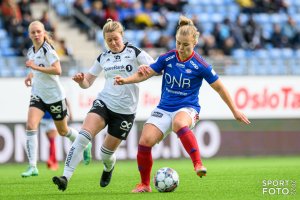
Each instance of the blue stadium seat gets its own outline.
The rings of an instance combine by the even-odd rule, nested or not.
[[[254,57],[255,58],[251,58],[250,61],[249,70],[250,74],[257,75],[267,75],[271,73],[269,73],[271,64],[269,59],[258,59]]]
[[[0,48],[5,50],[7,48],[11,47],[11,43],[9,39],[5,38],[0,38],[1,42],[0,44]]]
[[[210,15],[206,13],[202,13],[198,14],[198,20],[202,23],[211,22],[210,19]]]
[[[5,39],[7,36],[7,31],[4,29],[0,28],[0,38],[2,42],[2,39]]]
[[[233,50],[233,54],[232,52],[233,57],[237,59],[244,58],[246,57],[246,51],[243,49],[237,49]]]
[[[270,19],[268,18],[270,18],[268,14],[264,13],[260,14],[257,14],[253,15],[253,17],[255,21],[256,22],[261,25],[263,25],[269,23],[270,23]]]
[[[291,74],[294,75],[300,75],[300,65],[291,65]]]
[[[267,50],[263,49],[258,49],[260,50],[255,51],[255,57],[263,59],[268,59],[269,58],[269,54]]]
[[[284,59],[280,58],[276,58],[278,59],[272,59],[271,61],[271,65],[269,67],[269,74],[274,75],[283,75],[287,74],[286,66],[285,63]]]
[[[262,33],[265,39],[270,39],[272,35],[273,31],[273,25],[269,23],[267,23],[263,25],[262,28]]]
[[[3,57],[8,56],[16,56],[17,54],[15,50],[16,49],[10,48],[6,48],[2,50],[2,56],[5,56]]]
[[[300,49],[296,50],[294,53],[296,58],[299,59],[300,59]]]
[[[283,58],[288,59],[293,58],[294,54],[293,50],[289,48],[283,48],[285,49],[281,49],[281,54]]]
[[[276,58],[281,57],[281,50],[277,48],[273,48],[269,50],[270,59],[271,58]]]
[[[231,66],[226,66],[224,69],[224,73],[227,75],[243,75],[247,74],[246,71],[246,66],[244,65],[229,65]]]

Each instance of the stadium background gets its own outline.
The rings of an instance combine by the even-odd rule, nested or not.
[[[175,47],[174,35],[178,18],[181,13],[194,18],[202,34],[196,50],[207,59],[221,76],[237,104],[248,116],[253,123],[249,126],[245,126],[233,120],[229,110],[217,95],[206,84],[201,90],[201,104],[203,109],[200,115],[201,121],[194,130],[205,158],[226,156],[299,155],[300,151],[300,87],[300,52],[299,47],[300,4],[298,0],[280,1],[236,1],[232,0],[148,1],[123,0],[115,1],[64,0],[34,1],[21,1],[1,0],[0,29],[0,163],[15,162],[26,162],[25,150],[25,125],[30,89],[25,87],[23,81],[28,72],[24,66],[26,49],[30,45],[26,28],[31,19],[41,19],[53,33],[56,48],[62,58],[63,76],[62,81],[67,91],[75,118],[71,125],[78,129],[95,96],[104,83],[101,76],[90,90],[82,90],[69,79],[74,73],[87,70],[104,47],[101,26],[108,16],[122,21],[125,27],[125,39],[146,50],[155,58],[161,53]],[[160,79],[154,78],[141,84],[141,97],[136,122],[127,142],[124,142],[117,155],[119,159],[135,159],[138,139],[143,123],[159,99]],[[182,158],[187,156],[174,135],[154,148],[154,158]],[[70,144],[57,136],[57,151],[59,160],[63,161]],[[40,134],[39,161],[47,161],[47,141],[44,134]],[[100,133],[95,140],[93,149],[94,159],[99,160],[99,152],[103,137]],[[238,15],[241,24],[237,23]]]

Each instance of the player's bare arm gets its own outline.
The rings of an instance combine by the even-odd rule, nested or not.
[[[33,73],[29,73],[25,79],[25,81],[24,81],[26,86],[28,87],[32,86],[32,81]]]
[[[26,67],[45,73],[55,75],[61,75],[62,72],[60,62],[58,61],[54,62],[50,67],[45,67],[36,65],[33,60],[27,60],[26,63]]]
[[[128,84],[141,82],[144,81],[157,74],[153,69],[148,66],[144,65],[141,65],[138,71],[134,74],[133,75],[126,78],[120,77],[122,76],[117,76],[113,79],[115,79],[115,84],[118,85]]]
[[[220,95],[224,102],[225,102],[232,112],[236,120],[237,120],[246,124],[250,124],[251,123],[245,115],[237,109],[228,91],[219,78],[218,80],[211,84],[211,87]]]

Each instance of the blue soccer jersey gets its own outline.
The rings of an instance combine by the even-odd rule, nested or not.
[[[218,79],[218,76],[209,64],[198,54],[194,52],[192,54],[187,60],[181,61],[176,50],[172,50],[165,54],[160,56],[154,63],[149,66],[156,72],[159,73],[163,72],[162,89],[161,99],[159,103],[158,108],[171,112],[173,112],[181,108],[186,107],[191,107],[200,113],[199,96],[199,91],[202,84],[203,78],[210,84],[214,82]]]

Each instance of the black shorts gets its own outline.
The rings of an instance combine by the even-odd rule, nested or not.
[[[56,102],[51,104],[46,104],[41,98],[37,96],[31,95],[30,103],[30,107],[35,107],[45,112],[48,111],[51,115],[54,121],[55,120],[63,120],[68,113],[67,112],[66,99],[64,99],[61,101]]]
[[[135,114],[122,114],[116,113],[108,109],[104,102],[98,99],[96,99],[93,103],[93,105],[89,112],[90,113],[95,113],[99,115],[104,118],[105,122],[108,127],[108,132],[109,134],[122,140],[126,140],[127,137],[133,125],[134,120],[135,118]]]

